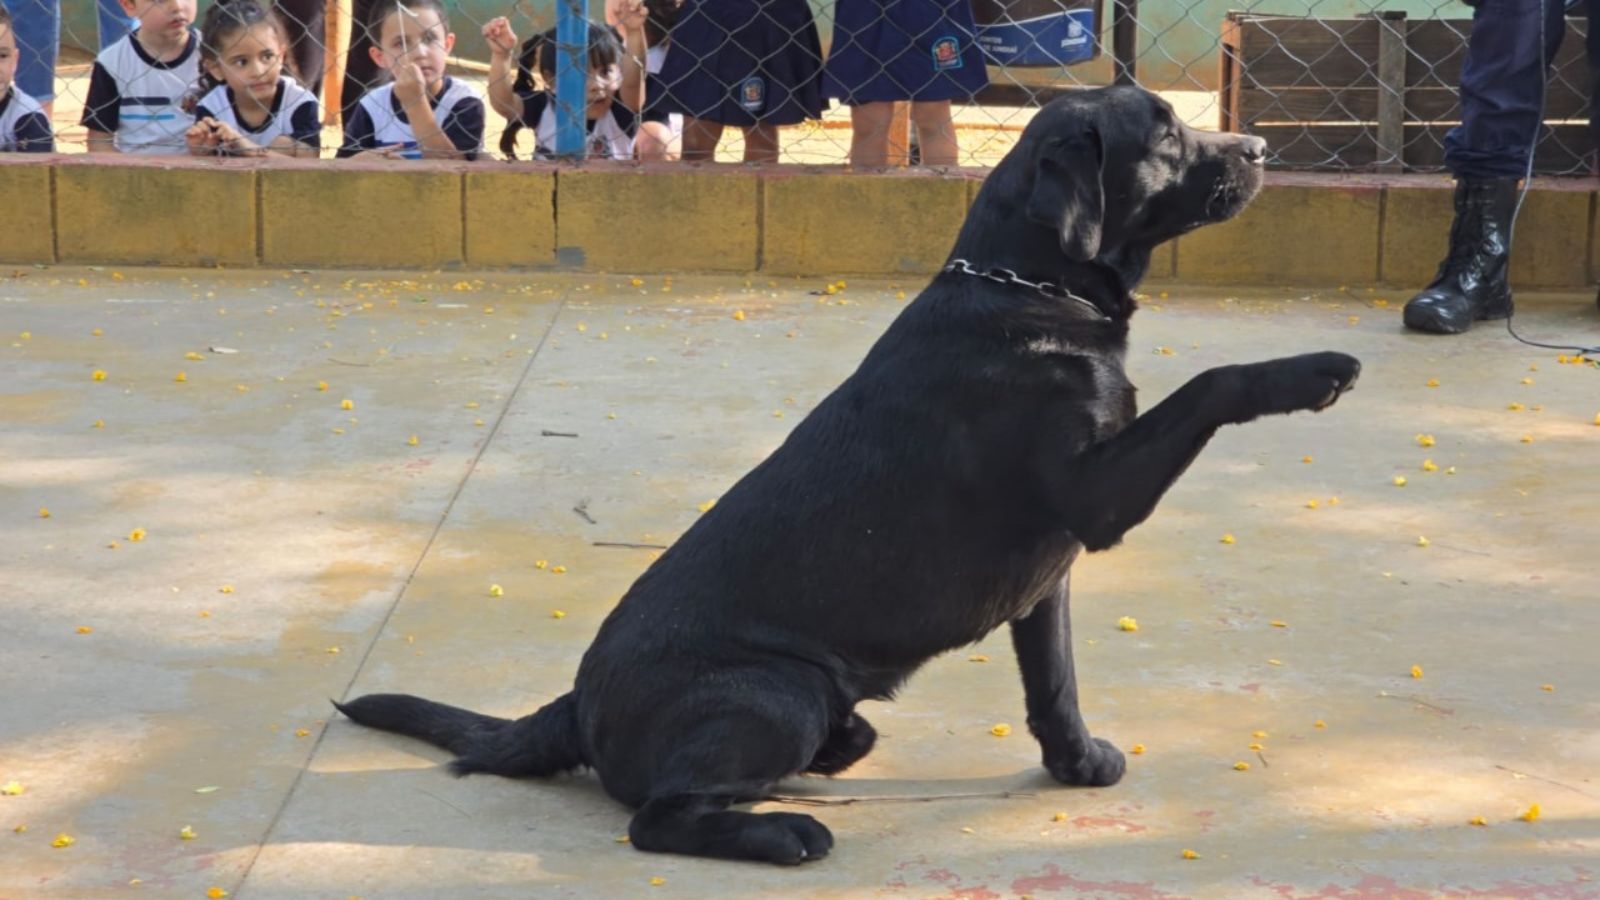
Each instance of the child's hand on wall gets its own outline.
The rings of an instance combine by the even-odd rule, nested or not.
[[[210,155],[216,152],[217,141],[213,129],[217,123],[209,116],[198,121],[185,132],[185,141],[190,153],[194,155]]]
[[[482,32],[485,39],[494,55],[509,55],[515,53],[518,44],[517,37],[511,27],[507,18],[502,16],[492,19],[484,25]]]

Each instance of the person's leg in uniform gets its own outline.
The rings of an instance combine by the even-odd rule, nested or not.
[[[285,28],[290,44],[290,54],[298,80],[314,94],[321,96],[321,84],[324,68],[324,28],[326,0],[275,0],[274,6]]]
[[[52,114],[55,91],[55,72],[58,50],[61,13],[58,0],[3,0],[4,5],[11,15],[12,35],[18,49],[18,65],[14,78],[16,86],[44,107],[47,117]]]
[[[346,63],[341,105],[343,121],[349,121],[362,96],[376,84],[379,73],[378,66],[371,58],[369,50],[375,43],[377,34],[368,35],[368,19],[374,0],[354,0],[352,7],[351,37]]]
[[[1518,181],[1526,175],[1533,144],[1541,129],[1541,108],[1548,65],[1564,36],[1564,0],[1483,0],[1476,6],[1460,83],[1462,122],[1445,136],[1445,162],[1456,178],[1454,212],[1447,253],[1432,282],[1405,305],[1404,320],[1407,328],[1448,335],[1467,331],[1476,320],[1508,317],[1513,303],[1506,275],[1511,249],[1511,222],[1516,207]]]

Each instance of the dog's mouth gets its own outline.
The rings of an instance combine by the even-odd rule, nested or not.
[[[1238,215],[1258,193],[1263,183],[1263,169],[1256,165],[1229,165],[1215,181],[1204,205],[1204,220],[1196,225],[1224,221]]]

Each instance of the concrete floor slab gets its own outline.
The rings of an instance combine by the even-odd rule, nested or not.
[[[1060,790],[1039,770],[1006,634],[929,664],[896,704],[864,704],[883,737],[873,755],[842,777],[783,786],[830,826],[839,842],[830,859],[794,871],[642,854],[619,842],[628,818],[586,775],[541,782],[448,778],[439,751],[330,718],[326,697],[399,689],[504,715],[520,714],[564,691],[597,623],[648,562],[845,375],[917,286],[857,283],[830,297],[814,282],[584,275],[387,277],[373,275],[23,269],[0,282],[0,345],[10,377],[0,389],[0,584],[1,782],[23,787],[0,801],[0,896],[204,896],[214,886],[240,897],[813,896],[1600,896],[1600,677],[1591,654],[1600,619],[1592,573],[1600,371],[1511,343],[1497,324],[1448,340],[1403,334],[1395,300],[1371,292],[1154,289],[1136,321],[1128,369],[1149,405],[1204,367],[1318,349],[1352,351],[1366,363],[1360,387],[1326,414],[1272,419],[1222,432],[1151,519],[1115,551],[1085,559],[1074,574],[1077,661],[1091,727],[1136,754],[1122,784],[1103,790]],[[1518,328],[1542,338],[1596,339],[1590,297],[1519,295]]]

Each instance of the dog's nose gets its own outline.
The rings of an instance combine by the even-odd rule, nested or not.
[[[1244,141],[1242,152],[1246,161],[1253,163],[1263,162],[1266,157],[1267,142],[1262,137],[1250,136]]]

